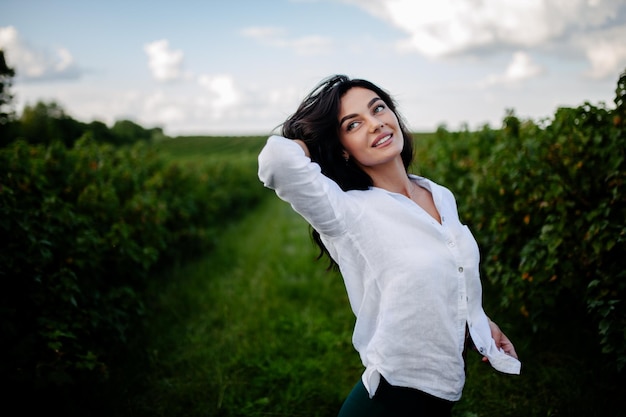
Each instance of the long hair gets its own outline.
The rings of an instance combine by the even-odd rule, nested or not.
[[[403,136],[404,145],[401,156],[406,171],[412,162],[414,153],[412,136],[406,127],[406,123],[397,110],[396,102],[385,90],[366,80],[360,79],[351,79],[344,75],[334,75],[320,82],[304,99],[296,111],[282,125],[282,135],[288,138],[299,139],[305,142],[310,152],[311,160],[319,165],[323,174],[336,182],[343,191],[356,190],[365,190],[374,185],[372,179],[351,158],[346,162],[343,155],[343,147],[340,141],[339,132],[340,127],[338,117],[342,98],[349,89],[356,87],[361,87],[376,93],[396,116]],[[319,233],[311,227],[312,238],[321,250],[318,259],[325,255],[329,257],[332,269],[337,266],[322,242]]]

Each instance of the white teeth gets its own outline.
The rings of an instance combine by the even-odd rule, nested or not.
[[[391,135],[386,135],[388,136],[383,137],[380,141],[376,142],[374,146],[378,146],[384,143],[390,139],[391,137]]]

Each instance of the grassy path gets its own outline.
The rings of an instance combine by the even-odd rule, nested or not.
[[[213,254],[197,262],[169,271],[150,289],[154,314],[146,319],[150,333],[140,339],[151,341],[151,345],[141,348],[149,359],[137,363],[137,379],[118,415],[189,416],[333,416],[360,372],[360,364],[350,342],[353,320],[340,276],[325,271],[326,262],[315,262],[316,251],[308,235],[307,225],[283,202],[275,198],[269,198],[240,222],[229,226]]]

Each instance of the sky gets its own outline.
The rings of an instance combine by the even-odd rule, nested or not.
[[[509,109],[522,119],[549,121],[558,107],[577,107],[587,102],[612,108],[617,80],[626,67],[626,0],[207,0],[155,1],[127,0],[0,0],[0,45],[8,65],[16,71],[12,89],[16,112],[39,101],[58,103],[70,117],[85,122],[99,120],[110,126],[117,120],[131,120],[147,128],[162,127],[166,135],[266,135],[275,130],[321,80],[336,73],[366,79],[390,92],[412,131],[434,131],[437,127],[478,129],[486,125],[498,128]]]

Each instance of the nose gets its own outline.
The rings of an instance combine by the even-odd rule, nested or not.
[[[371,119],[370,120],[369,123],[371,131],[374,132],[375,132],[380,129],[384,126],[384,123],[377,118],[373,116],[369,118]]]

